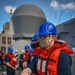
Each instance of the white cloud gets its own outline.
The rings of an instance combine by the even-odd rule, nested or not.
[[[11,8],[12,9],[12,13],[15,11],[16,7],[9,6],[5,6],[4,9],[7,13],[10,13]]]
[[[72,18],[75,18],[75,16],[72,16]]]
[[[59,3],[55,0],[52,0],[50,5],[55,8],[59,7]]]
[[[64,9],[75,9],[75,3],[71,2],[72,3],[63,4],[60,6]]]
[[[56,8],[69,9],[75,9],[75,2],[71,2],[66,4],[61,4],[55,0],[52,0],[50,6],[54,7],[52,8]]]

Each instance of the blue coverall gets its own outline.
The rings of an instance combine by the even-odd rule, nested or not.
[[[10,67],[6,65],[7,67],[6,66],[7,75],[15,75],[15,70],[14,70]],[[10,61],[10,58],[8,57],[5,58],[6,63]],[[14,67],[15,67],[15,66],[14,65]]]
[[[20,59],[19,64],[19,68],[23,69],[22,63],[23,65],[23,61],[20,61],[24,59],[23,58],[24,54],[20,54]]]

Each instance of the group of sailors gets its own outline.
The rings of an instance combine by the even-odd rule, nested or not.
[[[40,27],[38,31],[38,34],[34,34],[34,37],[33,35],[31,42],[29,47],[29,45],[25,45],[24,50],[22,50],[22,52],[19,57],[18,51],[18,49],[15,53],[14,55],[13,50],[14,52],[13,48],[9,47],[8,50],[8,52],[4,55],[6,64],[6,69],[7,75],[15,75],[15,71],[17,68],[23,70],[21,74],[22,75],[71,75],[71,72],[72,60],[69,54],[74,54],[75,52],[69,48],[67,47],[67,43],[65,41],[61,40],[57,40],[56,37],[57,32],[56,28],[53,24],[49,22],[44,22],[46,23],[43,23]],[[0,53],[0,55],[3,55],[3,53]],[[1,61],[1,64],[3,64],[3,61]],[[19,67],[16,66],[19,65]],[[0,52],[2,52],[1,50]],[[18,59],[19,58],[19,61]]]
[[[25,47],[24,50],[21,51],[21,54],[19,55],[18,50],[15,51],[15,54],[13,48],[11,47],[9,47],[7,53],[6,53],[3,55],[3,53],[2,50],[0,50],[0,61],[1,61],[1,65],[3,65],[3,61],[4,61],[3,56],[4,56],[5,59],[5,63],[6,63],[6,71],[7,71],[7,75],[15,75],[15,71],[16,69],[23,70],[25,67],[27,67],[27,65],[30,63],[31,60],[33,59],[34,56],[35,56],[38,52],[37,48],[39,48],[39,37],[38,37],[38,34],[35,34],[32,39],[32,38],[30,46],[29,45],[25,45]],[[30,47],[31,46],[31,47]]]

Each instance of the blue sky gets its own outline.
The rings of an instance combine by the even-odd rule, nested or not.
[[[68,20],[70,20],[70,19],[75,17],[75,0],[0,0],[0,33],[3,29],[3,24],[5,24],[5,22],[9,22],[10,20],[11,14],[10,16],[10,11],[12,8],[13,12],[14,12],[16,8],[24,4],[33,4],[41,8],[45,14],[46,16],[47,21],[49,21],[56,25],[57,25]]]

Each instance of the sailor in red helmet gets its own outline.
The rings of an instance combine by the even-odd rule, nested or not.
[[[40,47],[40,52],[36,55],[38,56],[35,56],[27,67],[27,68],[22,71],[21,75],[30,75],[34,69],[35,71],[36,69],[36,75],[71,75],[71,70],[72,60],[69,54],[73,54],[74,53],[71,49],[67,48],[67,43],[66,45],[65,41],[60,41],[56,39],[56,36],[57,32],[56,28],[52,23],[48,22],[44,22],[39,28],[38,32],[39,36],[39,40],[40,38],[39,43],[39,44],[41,48]]]
[[[5,55],[5,59],[7,68],[6,67],[7,75],[15,75],[15,69],[16,71],[15,65],[19,64],[18,63],[18,61],[16,59],[15,55],[13,54],[13,50],[10,46],[8,49],[8,51]]]

